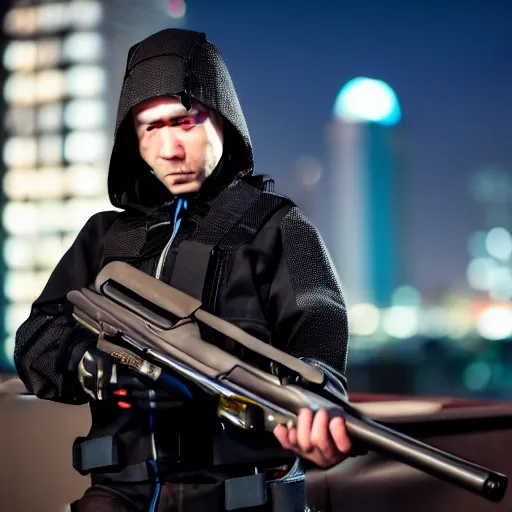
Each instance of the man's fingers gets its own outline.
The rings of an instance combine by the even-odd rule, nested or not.
[[[297,432],[296,428],[288,428],[283,425],[277,425],[274,430],[274,434],[278,440],[281,444],[283,448],[296,452],[301,451],[297,443]]]
[[[329,430],[337,449],[342,453],[346,455],[350,452],[352,448],[352,444],[349,437],[347,432],[345,423],[342,418],[333,418],[329,424]]]
[[[314,448],[311,442],[311,431],[313,420],[313,413],[311,410],[304,408],[299,413],[297,421],[297,438],[298,448],[305,453],[310,453]]]
[[[289,442],[289,435],[288,430],[285,426],[281,425],[277,425],[274,429],[274,434],[283,447],[283,448],[288,449],[292,449],[292,447]]]
[[[336,446],[331,437],[329,430],[329,418],[327,410],[323,409],[316,412],[313,420],[310,439],[313,447],[317,449],[326,460],[330,460],[336,456]]]
[[[297,419],[297,428],[287,428],[283,425],[278,425],[274,430],[274,434],[284,448],[298,454],[301,457],[306,458],[321,467],[329,467],[343,460],[350,451],[352,446],[346,430],[344,421],[340,418],[329,419],[327,410],[319,410],[314,414],[308,409],[302,409]]]
[[[288,440],[290,445],[294,447],[294,449],[299,449],[297,437],[297,429],[292,427],[288,429]]]

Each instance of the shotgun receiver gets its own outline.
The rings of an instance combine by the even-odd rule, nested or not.
[[[307,407],[314,411],[325,408],[331,417],[339,416],[344,419],[349,436],[369,450],[375,451],[466,489],[493,501],[500,501],[505,494],[508,477],[416,440],[366,417],[348,401],[332,395],[323,388],[324,374],[320,370],[253,337],[234,325],[203,310],[199,301],[123,262],[112,262],[103,268],[95,280],[95,290],[85,288],[69,292],[67,297],[74,307],[74,319],[98,335],[98,348],[164,387],[167,379],[189,383],[211,394],[219,396],[218,415],[246,430],[262,428],[272,431],[277,423],[293,425],[301,408]],[[275,364],[287,378],[282,378],[243,361],[224,349],[201,339],[200,325],[210,328]]]

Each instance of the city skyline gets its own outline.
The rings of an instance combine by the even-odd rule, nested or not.
[[[469,191],[473,174],[491,166],[512,174],[512,153],[507,130],[512,113],[512,102],[507,85],[512,77],[507,57],[512,55],[507,19],[512,19],[512,4],[498,1],[448,2],[441,7],[421,2],[409,7],[390,0],[383,6],[377,1],[338,4],[326,1],[307,8],[290,8],[287,3],[248,0],[244,5],[228,0],[219,8],[204,0],[197,0],[188,6],[185,19],[166,17],[167,2],[156,3],[153,10],[145,10],[134,2],[121,11],[113,1],[105,4],[108,29],[122,33],[122,42],[118,38],[106,53],[107,62],[115,77],[109,81],[108,100],[110,105],[107,122],[112,132],[118,87],[124,65],[116,56],[151,31],[174,25],[205,31],[208,37],[217,42],[231,69],[252,136],[256,157],[256,172],[274,175],[279,189],[294,195],[297,161],[304,157],[318,161],[324,170],[328,170],[328,148],[325,133],[332,119],[332,109],[339,90],[348,81],[360,75],[383,79],[395,90],[403,109],[402,125],[408,134],[408,152],[410,211],[409,224],[411,283],[427,294],[435,296],[454,281],[463,282],[468,261],[467,240],[471,232],[482,228],[484,220]],[[132,19],[134,11],[139,22],[135,24]]]
[[[205,31],[208,38],[215,42],[227,61],[247,120],[255,151],[256,173],[268,174],[275,178],[277,191],[290,195],[307,211],[318,207],[296,181],[297,163],[309,158],[319,163],[325,174],[329,168],[329,150],[326,133],[332,120],[332,110],[339,90],[354,77],[365,76],[385,81],[396,93],[402,109],[401,127],[407,134],[406,158],[408,171],[408,273],[411,277],[410,283],[432,299],[455,286],[465,286],[469,235],[484,226],[482,216],[470,193],[470,184],[474,174],[491,165],[512,174],[512,156],[508,133],[512,111],[512,101],[507,86],[512,80],[512,71],[508,65],[512,50],[508,20],[512,18],[512,4],[499,1],[446,2],[441,5],[424,2],[404,6],[402,2],[389,1],[384,5],[376,0],[340,4],[329,1],[293,8],[286,2],[248,0],[241,5],[233,0],[225,0],[220,7],[204,0],[188,1],[185,19],[167,17],[168,2],[157,2],[150,11],[136,2],[104,3],[108,31],[120,34],[108,45],[105,56],[110,73],[108,96],[109,109],[107,121],[111,141],[118,94],[127,48],[153,31],[173,26]]]
[[[428,295],[437,296],[454,283],[465,284],[468,257],[467,237],[484,222],[471,198],[469,188],[472,175],[491,164],[512,173],[512,152],[510,148],[510,120],[512,116],[512,99],[509,93],[512,71],[508,63],[512,53],[509,22],[512,17],[512,4],[498,1],[432,4],[428,1],[405,5],[401,2],[326,2],[295,9],[285,2],[247,1],[243,7],[229,0],[218,10],[203,0],[189,3],[185,23],[188,28],[205,31],[218,45],[231,69],[253,139],[257,172],[274,175],[279,190],[292,189],[295,161],[305,154],[318,159],[326,170],[328,149],[325,143],[325,128],[330,121],[334,102],[339,89],[353,77],[362,76],[384,80],[395,90],[403,110],[403,126],[409,137],[410,197],[409,230],[412,283]]]
[[[471,291],[466,274],[472,256],[467,245],[472,233],[500,226],[487,226],[479,204],[474,199],[474,176],[489,167],[512,175],[512,162],[506,130],[512,115],[512,103],[505,86],[508,70],[506,57],[512,48],[506,36],[506,16],[512,9],[497,1],[488,3],[474,2],[461,7],[450,3],[441,9],[429,6],[420,18],[416,10],[389,2],[383,10],[376,1],[340,6],[328,1],[305,10],[284,8],[284,3],[256,2],[249,0],[243,7],[228,0],[219,10],[202,0],[189,5],[185,19],[166,17],[166,2],[157,3],[152,10],[143,9],[136,1],[105,2],[101,31],[108,35],[101,59],[108,73],[105,95],[107,113],[99,117],[106,128],[104,154],[109,152],[120,80],[124,72],[124,56],[130,46],[156,30],[176,25],[205,32],[219,47],[231,69],[252,136],[256,155],[256,173],[274,176],[278,191],[290,195],[322,227],[335,211],[322,196],[332,181],[328,130],[332,128],[333,110],[339,90],[359,75],[386,81],[397,94],[402,112],[400,130],[406,135],[400,156],[407,174],[401,186],[406,185],[405,238],[411,242],[405,252],[408,281],[400,283],[415,286],[426,299],[439,298],[447,291]],[[47,137],[36,151],[55,160],[60,142]],[[37,119],[37,124],[56,115],[48,105]],[[435,37],[420,38],[415,30],[435,29]],[[28,158],[27,152],[5,152],[4,158]],[[51,254],[44,256],[46,264],[58,255],[57,244],[53,242]],[[66,43],[67,59],[73,46],[82,42],[78,37]],[[8,194],[19,195],[13,179]],[[250,16],[251,22],[242,35],[241,27]],[[19,316],[12,316],[11,329],[18,323]],[[31,194],[40,195],[35,183]],[[302,181],[298,178],[297,167],[301,167]],[[360,37],[364,26],[366,38]],[[342,20],[335,30],[337,18]],[[31,282],[32,289],[40,282]]]

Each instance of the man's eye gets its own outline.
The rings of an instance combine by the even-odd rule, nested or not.
[[[162,122],[157,121],[152,123],[147,126],[146,131],[152,131],[153,129],[160,128],[164,126],[164,123]]]
[[[196,122],[195,118],[192,116],[185,116],[177,119],[177,122],[178,126],[185,128],[195,126]]]

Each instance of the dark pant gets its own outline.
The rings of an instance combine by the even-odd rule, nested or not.
[[[72,510],[78,512],[149,512],[151,508],[154,486],[150,485],[116,484],[107,486],[96,485],[89,488],[81,499],[73,503]],[[154,507],[155,512],[188,512],[204,510],[215,512],[225,511],[224,504],[223,483],[213,484],[196,484],[168,483],[162,485],[157,505]]]
[[[87,490],[82,498],[72,504],[71,511],[76,512],[147,512],[151,511],[160,512],[195,512],[199,511],[226,512],[224,478],[216,482],[200,483],[166,483],[161,486],[158,502],[153,510],[151,506],[155,490],[155,486],[151,484],[120,484],[94,485]],[[290,506],[284,505],[280,495],[278,500],[280,504],[273,508],[271,499],[264,505],[254,507],[244,508],[243,512],[302,512],[306,506],[303,502],[304,490],[304,482],[299,482],[296,486],[298,490],[298,500],[294,497]],[[269,489],[268,495],[269,499],[274,493]],[[286,497],[284,501],[289,501]]]

